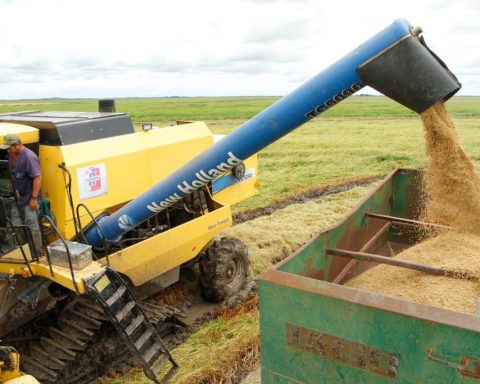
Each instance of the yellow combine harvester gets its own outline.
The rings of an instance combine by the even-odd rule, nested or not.
[[[15,225],[11,218],[18,214],[17,198],[13,189],[5,149],[0,154],[0,338],[21,346],[23,369],[44,382],[83,382],[77,366],[90,355],[104,323],[112,322],[143,366],[146,373],[152,380],[164,364],[170,362],[174,372],[176,365],[150,323],[144,326],[148,317],[136,297],[150,296],[178,281],[181,266],[201,260],[201,287],[206,298],[217,302],[240,289],[245,283],[249,265],[246,247],[237,239],[223,238],[206,247],[222,229],[232,225],[232,205],[255,194],[257,190],[257,159],[253,156],[224,171],[203,187],[128,231],[121,237],[92,248],[84,242],[83,231],[97,222],[102,216],[111,214],[222,138],[213,135],[203,122],[187,123],[160,129],[146,125],[143,130],[136,132],[129,117],[122,113],[22,112],[0,116],[0,142],[6,134],[17,134],[24,145],[38,154],[41,166],[43,199],[39,208],[43,232],[44,252],[37,255],[28,227]],[[91,372],[101,372],[101,361],[90,356]],[[93,289],[96,295],[96,302],[85,297]],[[117,294],[115,303],[109,298]]]

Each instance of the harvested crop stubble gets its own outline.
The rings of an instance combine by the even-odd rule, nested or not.
[[[350,280],[346,285],[417,302],[439,306],[462,312],[475,313],[480,287],[480,180],[472,163],[459,143],[455,128],[446,111],[443,102],[439,102],[421,115],[425,131],[426,152],[428,159],[424,180],[425,205],[423,214],[424,220],[448,225],[456,229],[448,232],[430,234],[431,238],[399,254],[397,258],[423,263],[458,273],[458,277],[434,276],[421,272],[384,265],[377,266]],[[478,279],[465,279],[467,273],[470,277],[478,275]]]
[[[201,326],[199,330],[184,343],[176,348],[173,352],[175,357],[181,368],[171,383],[182,384],[196,383],[201,384],[234,384],[239,382],[246,374],[254,369],[258,363],[259,357],[259,346],[260,342],[258,324],[258,298],[254,297],[246,301],[245,305],[224,310],[219,312],[219,317],[212,321]]]
[[[222,236],[229,236],[238,238],[246,244],[249,251],[249,257],[251,261],[251,277],[255,277],[264,272],[273,264],[290,255],[304,244],[316,233],[321,229],[332,225],[337,222],[371,190],[372,185],[351,188],[347,191],[319,198],[300,204],[289,205],[285,208],[274,211],[271,215],[258,217],[226,229],[222,232]]]

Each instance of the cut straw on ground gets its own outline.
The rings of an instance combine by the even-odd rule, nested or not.
[[[372,190],[375,183],[367,186],[357,187],[345,192],[327,196],[300,204],[290,205],[283,209],[278,210],[267,216],[263,216],[237,225],[223,231],[222,236],[237,237],[247,245],[251,262],[251,273],[253,278],[266,271],[270,266],[286,257],[302,246],[318,232],[332,225],[338,221],[365,196]]]

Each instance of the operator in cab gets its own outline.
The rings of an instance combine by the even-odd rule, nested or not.
[[[42,246],[42,238],[37,213],[39,205],[41,182],[41,178],[40,163],[37,155],[31,150],[23,145],[19,136],[12,134],[8,134],[4,136],[3,145],[0,145],[0,149],[6,149],[9,155],[8,162],[8,167],[17,196],[20,210],[24,224],[30,228],[37,253],[41,252]]]

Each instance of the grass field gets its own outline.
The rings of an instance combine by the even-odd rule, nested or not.
[[[190,120],[220,120],[224,119],[233,120],[244,120],[250,118],[279,99],[278,97],[210,97],[206,98],[197,97],[193,98],[124,98],[116,100],[117,111],[129,113],[134,122],[169,122],[181,119]],[[343,117],[370,117],[374,118],[387,117],[414,117],[415,113],[387,98],[382,96],[353,96],[325,112],[322,116],[326,118]],[[0,101],[0,113],[30,110],[49,111],[97,111],[98,107],[97,100],[93,99],[42,99],[38,100]],[[456,117],[478,116],[480,112],[480,97],[454,97],[448,102],[449,108]]]
[[[423,150],[423,134],[419,117],[408,109],[383,96],[354,96],[337,105],[260,152],[259,157],[261,194],[237,206],[236,210],[265,206],[304,190],[354,180],[359,177],[382,175],[397,167],[422,167],[425,161]],[[130,98],[117,100],[117,111],[129,113],[135,123],[152,122],[159,126],[171,125],[177,119],[206,121],[213,132],[226,134],[277,100],[272,97],[229,97],[225,98]],[[479,158],[480,136],[480,97],[455,97],[446,104],[459,130],[462,143],[471,157]],[[27,110],[51,111],[56,110],[97,111],[97,101],[88,99],[70,100],[30,100],[0,102],[0,113]]]
[[[419,116],[384,97],[357,96],[346,100],[260,152],[259,161],[260,194],[234,207],[237,211],[265,206],[307,190],[385,174],[397,167],[421,167],[425,164],[423,132]],[[253,367],[258,361],[258,312],[255,306],[247,310],[223,315],[204,325],[173,353],[182,367],[173,383],[238,383],[238,372]],[[335,223],[373,187],[367,186],[275,211],[271,216],[258,218],[225,230],[226,235],[238,237],[248,245],[252,262],[252,278],[266,270],[273,263],[293,252],[320,230]],[[135,123],[152,122],[159,126],[170,125],[177,119],[205,120],[213,132],[226,134],[277,99],[263,97],[233,98],[179,98],[117,99],[117,110],[129,113]],[[467,153],[476,163],[480,164],[480,97],[454,97],[447,105],[458,131],[461,142]],[[0,113],[36,109],[44,111],[54,110],[96,111],[96,100],[55,100],[25,101],[0,102]],[[113,379],[102,379],[101,383],[149,383],[141,372],[133,371]]]

